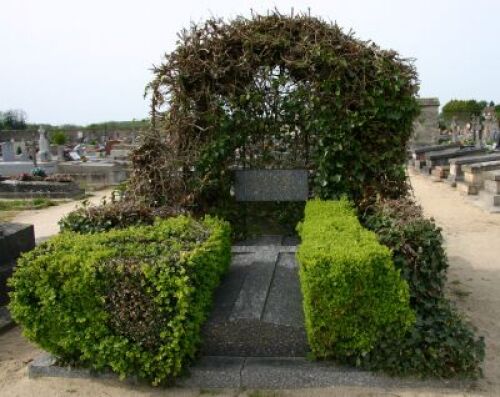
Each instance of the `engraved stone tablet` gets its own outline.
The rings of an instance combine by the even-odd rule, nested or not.
[[[257,170],[235,170],[235,196],[237,201],[306,201],[308,198],[308,170]]]

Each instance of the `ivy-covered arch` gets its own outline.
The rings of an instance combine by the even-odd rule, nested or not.
[[[166,204],[205,210],[217,203],[231,202],[232,168],[307,168],[310,172],[310,195],[326,199],[346,195],[359,203],[377,195],[396,197],[407,191],[404,169],[406,144],[410,136],[413,120],[418,112],[416,98],[418,83],[415,69],[410,61],[400,58],[396,52],[382,50],[370,41],[360,41],[351,33],[346,34],[336,25],[307,15],[285,16],[276,12],[266,16],[256,15],[227,22],[219,19],[211,19],[180,33],[176,49],[165,57],[164,63],[154,69],[154,79],[146,88],[151,97],[152,130],[146,135],[143,145],[134,154],[134,170],[131,184],[133,192],[154,205]]]

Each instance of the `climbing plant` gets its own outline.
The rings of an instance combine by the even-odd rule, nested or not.
[[[152,126],[142,145],[133,155],[134,169],[129,192],[152,205],[170,204],[202,211],[214,206],[225,206],[231,201],[232,169],[251,168],[307,168],[310,172],[310,195],[326,199],[346,195],[360,204],[376,196],[398,197],[407,191],[404,169],[406,145],[418,107],[416,100],[418,85],[416,71],[410,60],[402,59],[396,52],[383,50],[370,41],[358,40],[352,32],[345,33],[339,26],[308,15],[283,15],[275,12],[265,16],[255,15],[226,22],[221,19],[210,19],[200,25],[194,25],[180,33],[176,49],[166,56],[162,64],[154,68],[154,77],[146,91],[151,97]]]

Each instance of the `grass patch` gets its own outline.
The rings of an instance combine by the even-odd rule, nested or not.
[[[13,211],[32,210],[46,208],[52,206],[58,205],[58,202],[45,198],[34,198],[36,199],[18,200],[0,200],[0,211]]]
[[[250,391],[247,396],[250,397],[280,397],[283,395],[280,391],[276,391],[268,390],[270,391],[262,390],[252,390],[254,391]]]

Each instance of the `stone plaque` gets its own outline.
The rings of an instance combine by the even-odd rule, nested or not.
[[[308,170],[235,170],[235,196],[237,201],[306,201],[308,198]]]

